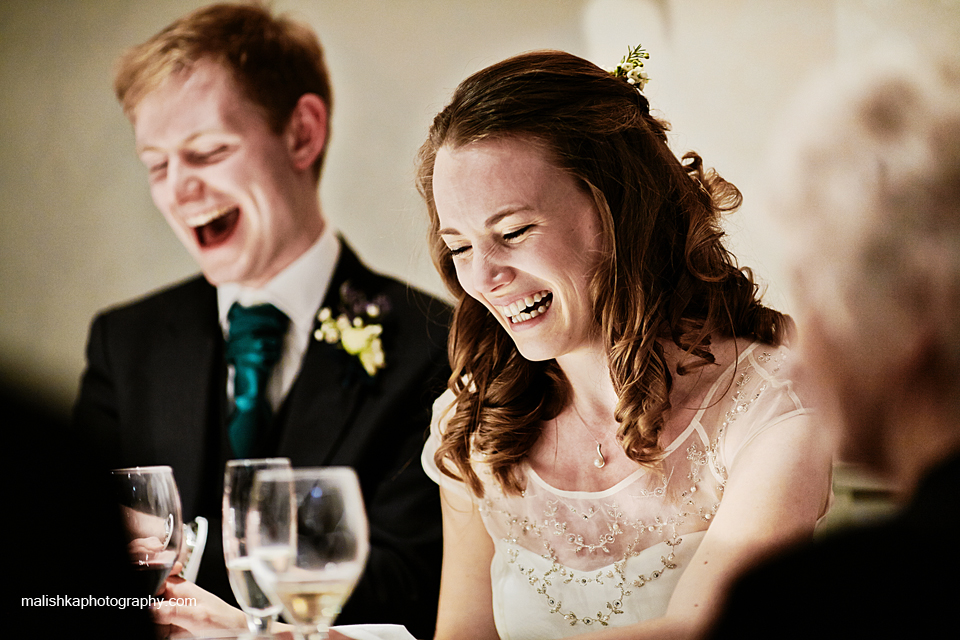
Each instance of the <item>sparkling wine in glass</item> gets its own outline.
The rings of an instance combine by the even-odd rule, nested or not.
[[[148,466],[113,470],[112,475],[120,504],[128,542],[127,549],[142,591],[143,595],[155,595],[159,593],[179,554],[183,531],[180,496],[170,466]]]
[[[271,600],[281,605],[286,619],[294,624],[301,638],[326,638],[329,626],[335,619],[357,583],[369,553],[369,530],[358,480],[354,470],[344,467],[259,471],[256,476],[249,515],[248,530],[254,573]]]
[[[285,458],[229,460],[226,464],[222,510],[224,523],[222,527],[224,556],[232,590],[241,608],[246,614],[249,632],[255,635],[266,634],[281,610],[280,606],[271,602],[259,586],[252,572],[252,559],[249,553],[246,526],[252,488],[256,472],[265,469],[290,469],[290,460]]]

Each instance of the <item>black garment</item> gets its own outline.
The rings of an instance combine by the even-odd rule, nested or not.
[[[418,459],[429,427],[432,401],[443,391],[449,373],[445,345],[451,311],[444,303],[397,281],[370,272],[345,244],[323,305],[338,314],[343,283],[370,300],[383,296],[390,305],[382,320],[386,367],[370,379],[356,358],[336,346],[312,338],[297,378],[277,413],[272,428],[260,434],[249,457],[286,456],[297,466],[347,465],[357,469],[370,522],[372,550],[364,576],[337,622],[402,623],[417,637],[432,637],[438,596],[441,555],[441,525],[438,488],[423,472]],[[182,496],[185,521],[202,514],[212,524],[197,583],[233,603],[222,556],[220,519],[224,463],[233,457],[227,437],[226,365],[215,288],[201,276],[95,318],[88,343],[88,364],[73,418],[79,430],[104,448],[111,466],[166,464],[171,465]]]
[[[40,392],[11,382],[16,372],[4,365],[0,393],[6,441],[11,461],[3,466],[4,521],[7,526],[8,557],[7,573],[17,608],[7,611],[17,619],[11,628],[22,630],[15,634],[44,639],[84,635],[149,640],[157,638],[150,612],[125,550],[126,541],[115,491],[93,448],[73,437],[67,417],[50,408]]]
[[[758,638],[930,638],[952,635],[960,597],[960,551],[955,543],[960,527],[960,454],[930,472],[905,510],[892,519],[878,525],[842,532],[783,556],[752,571],[737,584],[714,637],[743,639]]]

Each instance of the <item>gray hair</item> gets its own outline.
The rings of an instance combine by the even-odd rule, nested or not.
[[[774,212],[783,229],[798,315],[813,309],[825,319],[838,340],[862,348],[866,365],[883,354],[911,348],[906,337],[919,328],[937,343],[939,367],[956,379],[960,370],[960,57],[920,57],[916,52],[893,57],[886,51],[882,69],[850,68],[808,92],[791,121],[777,158]]]

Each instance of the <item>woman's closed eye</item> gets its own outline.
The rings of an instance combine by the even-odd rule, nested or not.
[[[463,246],[448,247],[449,252],[451,256],[455,257],[463,255],[471,248],[470,245],[461,245]]]
[[[504,242],[509,243],[514,242],[524,237],[535,225],[530,224],[502,234],[502,238]],[[461,257],[471,250],[472,246],[467,244],[448,246],[448,250],[451,256],[455,257]]]
[[[513,241],[518,239],[522,237],[533,228],[534,225],[530,224],[522,227],[513,231],[508,232],[503,234],[504,240],[508,241]]]

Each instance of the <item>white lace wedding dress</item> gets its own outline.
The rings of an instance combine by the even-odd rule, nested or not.
[[[718,509],[728,474],[735,472],[738,453],[761,432],[807,418],[807,411],[780,372],[787,351],[756,343],[747,348],[709,390],[705,402],[685,430],[666,445],[661,474],[641,468],[602,492],[577,492],[554,489],[528,467],[523,468],[526,484],[522,496],[504,495],[480,460],[474,466],[484,484],[485,496],[475,500],[496,547],[491,569],[495,624],[502,640],[525,640],[566,637],[609,625],[622,626],[663,615],[679,578],[691,560]],[[423,452],[423,464],[428,474],[444,487],[467,493],[464,485],[440,473],[432,459],[454,395],[449,391],[436,402],[432,432]]]

